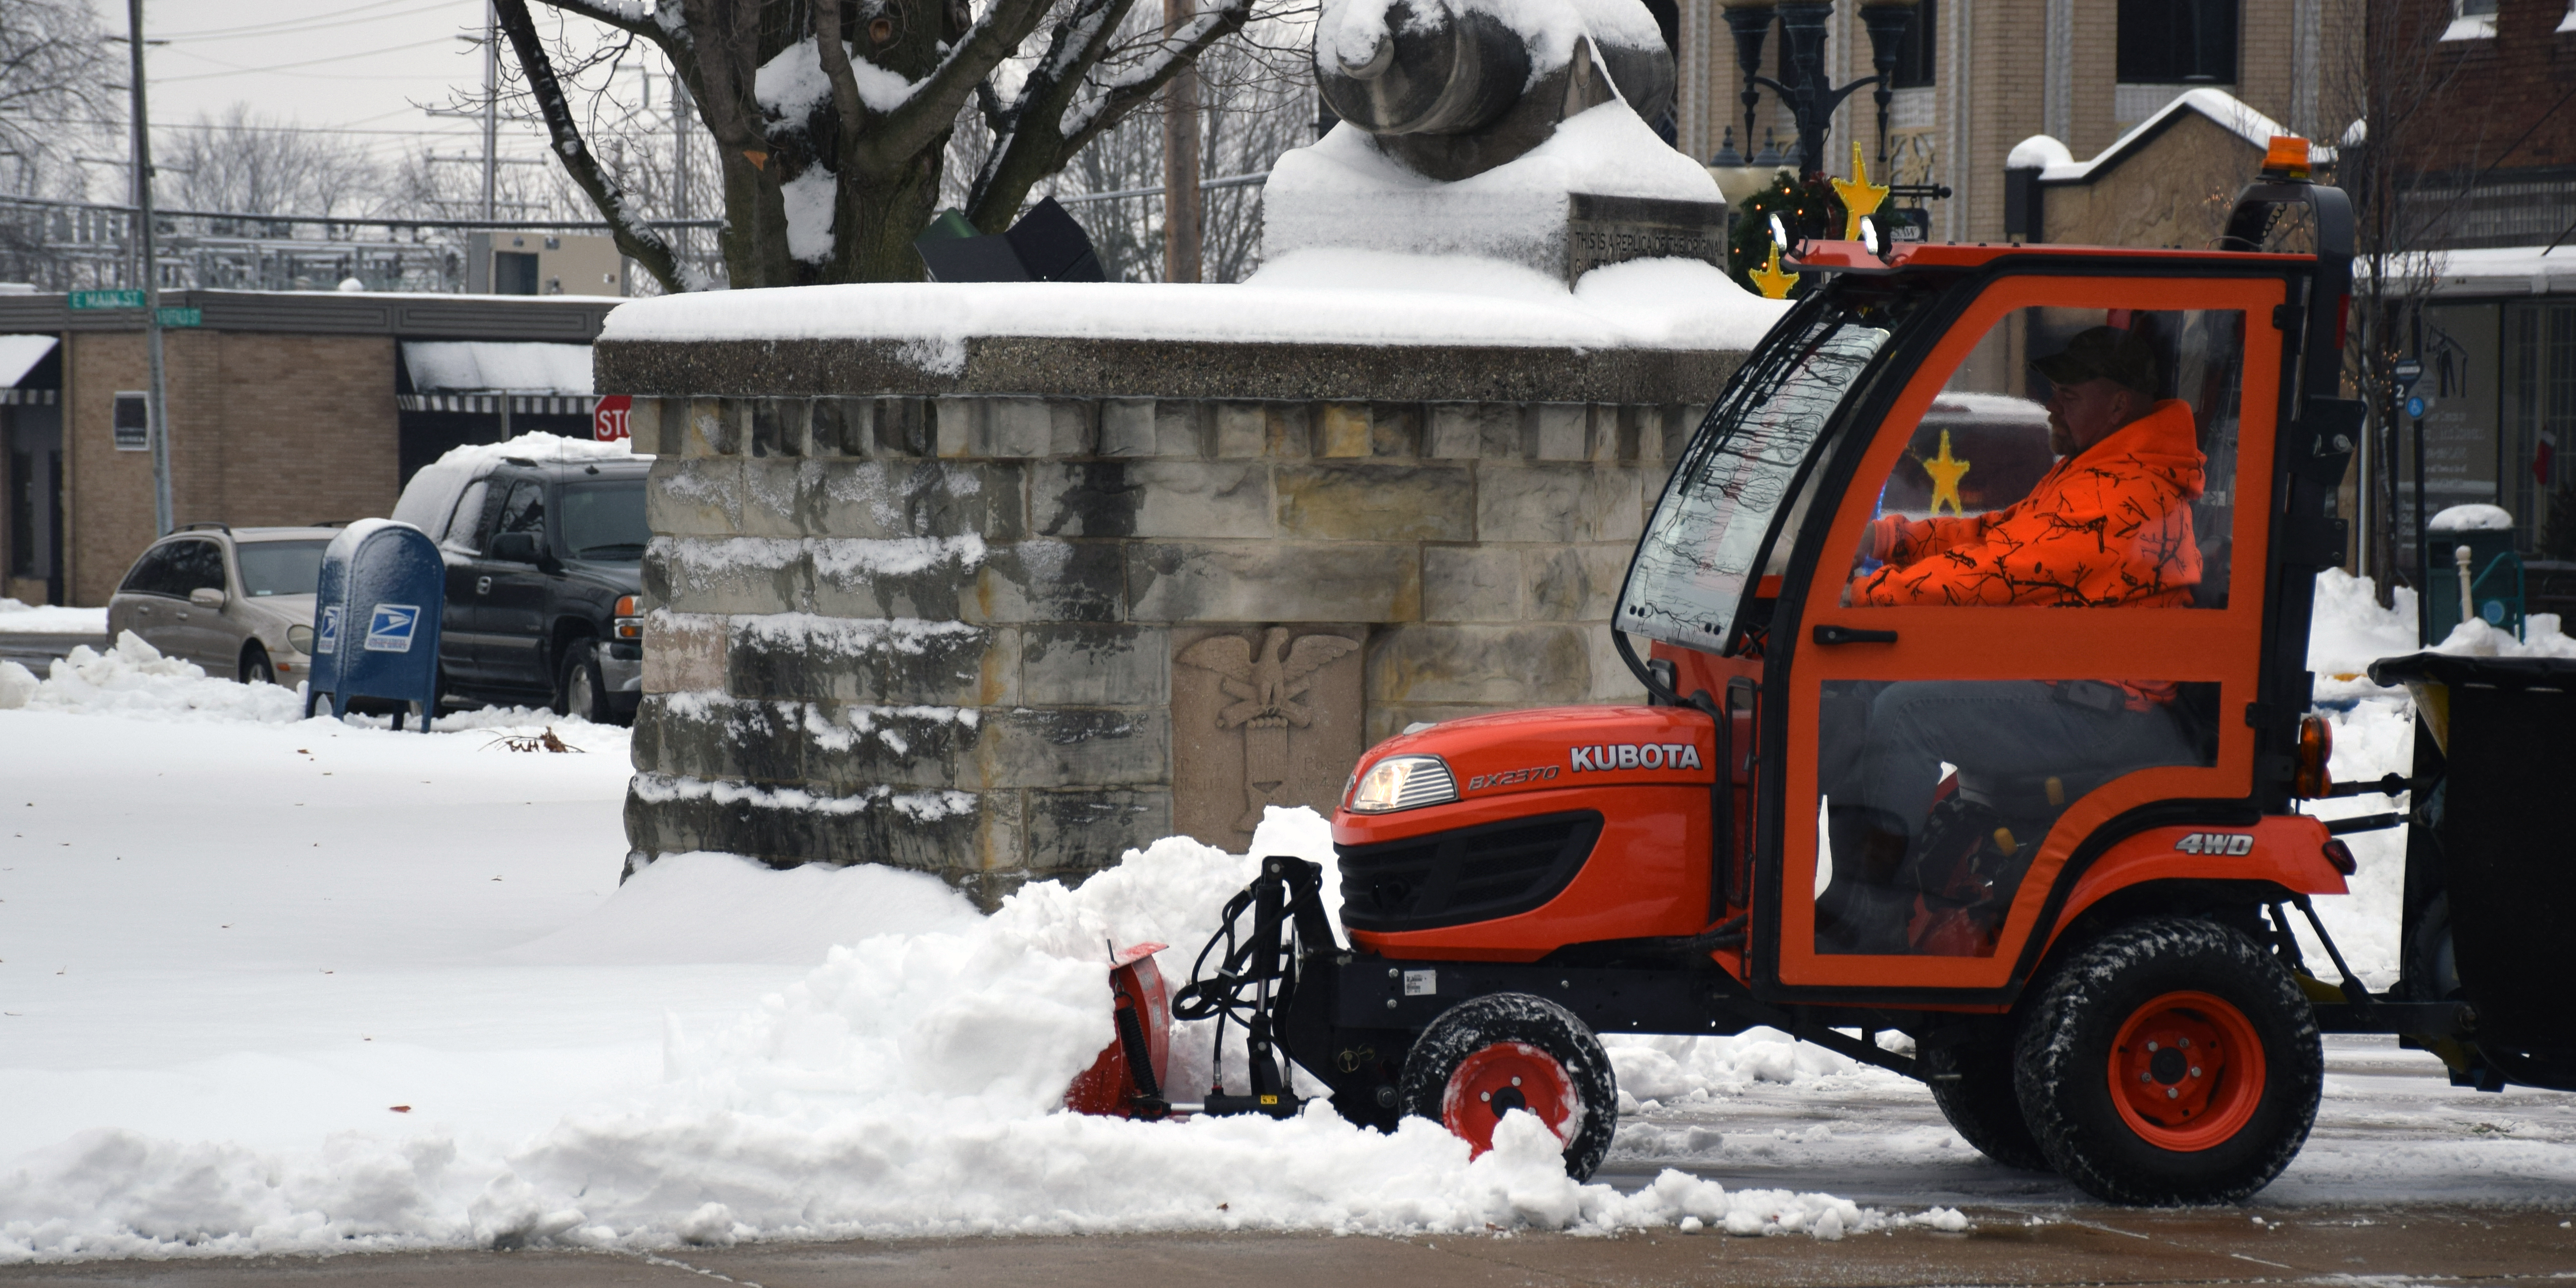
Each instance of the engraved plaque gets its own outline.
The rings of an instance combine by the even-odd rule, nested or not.
[[[1172,673],[1173,817],[1175,831],[1242,853],[1266,807],[1304,805],[1330,815],[1364,746],[1362,655],[1366,627],[1300,624],[1175,631]]]

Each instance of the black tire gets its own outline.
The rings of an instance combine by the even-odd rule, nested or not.
[[[1540,1109],[1523,1099],[1518,1078],[1502,1088],[1499,1102],[1488,1092],[1474,1102],[1456,1097],[1457,1121],[1450,1121],[1452,1083],[1492,1058],[1550,1061],[1571,1095],[1570,1114],[1557,1129],[1567,1140],[1564,1151],[1566,1174],[1579,1181],[1588,1179],[1607,1153],[1618,1122],[1616,1076],[1602,1046],[1582,1021],[1557,1003],[1529,994],[1503,993],[1476,997],[1444,1011],[1420,1036],[1405,1057],[1397,1099],[1404,1113],[1442,1123],[1477,1147],[1489,1144],[1494,1123],[1511,1108]]]
[[[2322,1050],[2313,1012],[2289,971],[2243,933],[2209,921],[2163,917],[2121,927],[2066,959],[2030,1008],[2016,1047],[2016,1090],[2029,1131],[2055,1170],[2093,1196],[2125,1205],[2234,1203],[2270,1184],[2300,1150],[2313,1123],[2322,1090]],[[2161,1124],[2143,1115],[2169,1112]]]
[[[1970,1145],[1998,1164],[2026,1171],[2045,1173],[2054,1170],[2027,1125],[2015,1086],[2015,1051],[2008,1028],[1923,1047],[1917,1069],[1947,1120]]]
[[[591,639],[577,638],[566,647],[559,669],[554,708],[557,713],[596,723],[610,723],[612,713]]]
[[[264,683],[273,685],[277,683],[273,664],[262,645],[254,641],[245,645],[237,669],[237,678],[242,684]]]

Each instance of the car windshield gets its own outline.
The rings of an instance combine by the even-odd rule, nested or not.
[[[307,595],[316,593],[321,560],[329,542],[323,540],[285,540],[237,543],[235,552],[244,589],[249,598],[285,595]]]
[[[639,562],[651,534],[646,518],[643,478],[568,484],[563,493],[561,518],[563,538],[573,558],[600,562]]]
[[[1636,554],[1614,619],[1616,628],[1685,647],[1721,653],[1772,521],[1829,417],[1889,335],[1837,307],[1812,304],[1787,317],[1710,412],[1670,479]]]

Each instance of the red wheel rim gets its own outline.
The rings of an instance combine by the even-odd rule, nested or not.
[[[1563,1140],[1580,1101],[1571,1079],[1559,1062],[1541,1049],[1521,1042],[1495,1042],[1468,1055],[1446,1083],[1442,1111],[1444,1126],[1471,1145],[1471,1157],[1480,1156],[1492,1147],[1494,1130],[1503,1115],[1516,1108],[1530,1111]]]
[[[2109,1058],[2110,1097],[2125,1123],[2149,1144],[2179,1153],[2206,1150],[2231,1139],[2252,1117],[2265,1091],[2267,1067],[2261,1043],[2249,1019],[2232,1003],[2206,992],[2178,991],[2158,996],[2136,1010],[2120,1028]]]

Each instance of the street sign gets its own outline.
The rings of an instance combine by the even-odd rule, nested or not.
[[[2423,374],[2423,363],[2418,359],[2408,358],[2396,361],[2392,367],[2392,374],[2399,386],[2401,393],[2410,393]]]
[[[159,325],[167,328],[199,327],[202,323],[202,309],[195,307],[171,307],[158,308],[156,315]]]
[[[594,437],[596,441],[605,442],[629,440],[630,434],[631,395],[607,395],[599,398],[594,408],[593,421]]]
[[[74,291],[69,294],[69,307],[74,310],[139,309],[146,306],[146,292],[136,289]]]
[[[2427,406],[2426,400],[2420,396],[2412,396],[2407,399],[2406,406],[2406,413],[2411,418],[2422,418]]]

